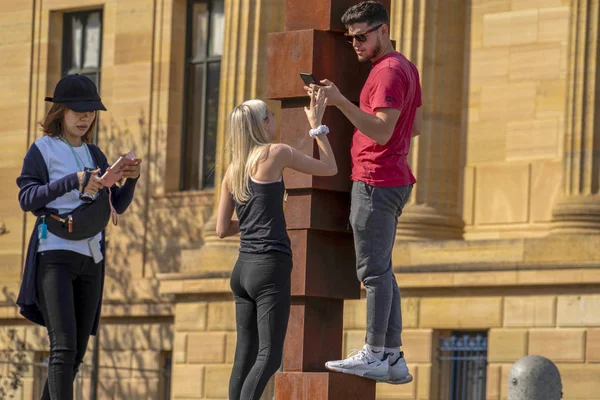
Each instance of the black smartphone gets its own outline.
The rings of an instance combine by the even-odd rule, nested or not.
[[[309,73],[301,72],[300,75],[301,79],[302,79],[306,86],[308,86],[311,84],[319,85],[319,84],[311,73]]]

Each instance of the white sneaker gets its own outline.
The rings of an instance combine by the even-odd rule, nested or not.
[[[382,361],[373,356],[367,349],[367,344],[361,350],[352,352],[346,359],[326,362],[325,366],[329,370],[348,374],[352,374],[380,381],[385,380],[388,376],[388,364],[387,360]]]
[[[392,363],[391,360],[390,354],[386,354],[386,356],[388,367],[388,375],[384,382],[391,384],[405,384],[410,382],[414,379],[409,372],[403,353],[404,352],[400,352],[400,357]]]

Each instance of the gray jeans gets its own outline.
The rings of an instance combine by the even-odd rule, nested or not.
[[[396,187],[376,187],[357,180],[352,186],[350,222],[353,230],[356,256],[357,276],[366,288],[367,314],[367,322],[366,343],[373,346],[383,346],[393,348],[401,346],[402,318],[400,304],[400,292],[392,268],[392,252],[394,244],[398,219],[412,191],[412,185]]]

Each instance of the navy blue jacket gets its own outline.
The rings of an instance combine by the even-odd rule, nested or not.
[[[31,321],[40,325],[45,326],[44,318],[38,306],[37,291],[37,259],[38,237],[37,232],[42,216],[48,213],[47,204],[59,197],[79,187],[77,173],[70,174],[49,184],[49,175],[45,161],[35,142],[28,151],[24,159],[21,175],[17,179],[17,184],[20,189],[18,197],[20,205],[23,211],[30,212],[37,217],[30,240],[25,261],[23,277],[17,301],[21,315]],[[118,214],[123,213],[129,206],[133,198],[137,179],[127,179],[122,187],[115,185],[111,188],[112,203]],[[99,148],[94,145],[88,145],[94,161],[103,174],[109,166],[106,157]],[[103,231],[100,245],[104,259],[102,263],[102,292],[103,290],[106,253],[105,238],[105,231]],[[96,334],[100,317],[102,296],[98,306],[92,334]]]

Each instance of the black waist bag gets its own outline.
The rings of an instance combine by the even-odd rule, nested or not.
[[[51,213],[45,217],[48,230],[53,234],[63,239],[72,240],[81,240],[88,239],[95,236],[104,230],[108,223],[111,217],[111,212],[108,189],[103,188],[93,202],[83,204],[69,212],[61,214]]]

